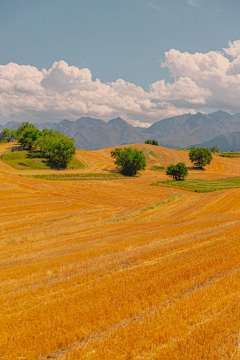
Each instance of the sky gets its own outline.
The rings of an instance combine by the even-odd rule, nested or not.
[[[240,112],[240,1],[236,0],[40,0],[0,0],[0,123],[4,124],[9,121],[29,121],[34,123],[51,122],[58,122],[64,119],[76,120],[82,116],[98,118],[107,121],[119,116],[134,126],[146,127],[162,119],[187,113],[195,113],[199,111],[209,113],[220,109],[233,114]]]

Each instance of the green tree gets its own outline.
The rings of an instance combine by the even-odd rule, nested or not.
[[[51,137],[55,137],[56,135],[56,134],[53,130],[43,129],[42,132],[42,136],[38,137],[35,142],[34,145],[36,147],[42,152],[43,156],[45,155],[44,152],[44,148],[47,151],[45,144],[46,143],[48,138]]]
[[[209,149],[205,148],[193,148],[189,153],[189,158],[194,165],[200,168],[202,168],[211,162],[212,158],[212,155]]]
[[[18,137],[17,134],[17,130],[10,130],[11,132],[11,141],[17,141]]]
[[[212,153],[216,154],[214,153],[219,153],[219,149],[215,144],[213,147],[209,147],[209,149]]]
[[[132,176],[136,174],[138,170],[145,170],[146,164],[146,159],[144,155],[142,150],[140,151],[136,149],[132,149],[130,146],[130,148],[126,148],[122,149],[121,148],[117,148],[113,151],[111,151],[111,156],[116,159],[115,160],[115,164],[119,166],[121,171],[123,175],[128,176]]]
[[[0,141],[6,142],[15,141],[17,139],[16,130],[11,130],[7,128],[4,128],[0,134]]]
[[[0,134],[0,141],[5,142],[10,142],[11,140],[11,133],[9,129],[8,128],[4,128]]]
[[[145,144],[157,145],[158,146],[159,145],[157,140],[147,140],[146,139]]]
[[[48,134],[43,137],[43,142],[41,138],[40,140],[43,154],[49,161],[50,165],[57,168],[61,168],[65,169],[70,161],[72,160],[73,156],[76,152],[76,148],[73,143],[74,139],[70,139],[66,136],[60,133],[56,133],[52,134],[51,129]]]
[[[175,180],[184,180],[185,178],[188,174],[188,167],[184,164],[186,163],[179,162],[178,164],[174,165],[172,164],[168,166],[166,171],[166,175],[170,176]]]
[[[18,141],[21,145],[22,147],[30,150],[31,151],[36,141],[42,134],[40,130],[34,127],[25,127],[25,129],[21,131],[19,135],[18,136]]]
[[[34,128],[36,127],[32,124],[28,122],[22,122],[24,123],[20,124],[17,130],[17,137],[20,137],[21,133],[28,128]]]

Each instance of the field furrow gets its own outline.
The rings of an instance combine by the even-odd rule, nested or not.
[[[63,359],[67,360],[102,359],[110,360],[151,359],[239,359],[240,336],[240,188],[203,193],[199,193],[170,186],[150,186],[155,181],[167,179],[163,172],[147,170],[138,177],[107,180],[93,178],[75,181],[49,180],[31,177],[37,174],[58,174],[53,170],[15,170],[0,161],[0,325],[0,360],[26,359],[30,360]],[[78,174],[117,172],[110,156],[111,148],[97,151],[78,151],[77,156],[86,168],[73,171]],[[214,161],[205,171],[190,170],[190,177],[201,179],[218,179],[224,176],[238,176],[239,159],[228,159],[215,156]],[[149,157],[148,166],[158,164],[165,166],[172,162],[187,161],[187,152],[155,147],[155,156]],[[0,155],[10,146],[2,145],[0,149]],[[145,145],[137,144],[139,150]]]

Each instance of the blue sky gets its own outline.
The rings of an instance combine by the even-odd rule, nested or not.
[[[240,2],[235,0],[75,0],[0,0],[0,83],[0,109],[1,113],[0,122],[4,123],[10,119],[36,121],[59,121],[65,117],[72,120],[84,116],[91,116],[107,120],[119,115],[134,125],[146,126],[165,117],[176,115],[189,111],[193,112],[201,110],[212,111],[219,107],[233,113],[240,109],[233,104],[233,99],[227,103],[223,95],[227,84],[237,87],[238,75],[237,65],[229,72],[228,68],[238,59],[238,54],[232,50],[240,48],[238,41],[240,37]],[[211,79],[209,74],[205,83],[195,78],[193,72],[188,73],[179,68],[179,60],[184,52],[190,55],[184,60],[192,62],[191,55],[198,54],[208,54],[212,52],[216,58],[221,51],[224,59],[209,59],[201,60],[194,58],[201,70],[206,67],[213,66]],[[220,93],[215,91],[223,81],[219,72],[216,80],[216,61],[224,64],[222,69],[230,78],[224,80],[225,86]],[[183,85],[183,96],[176,95],[176,82],[183,77],[184,83],[178,83],[178,90]],[[81,75],[81,69],[88,69],[87,79]],[[196,90],[196,98],[188,100],[188,95]],[[208,84],[214,81],[219,81],[215,90]],[[179,52],[171,53],[166,64],[166,55],[171,49]],[[106,96],[112,99],[109,103],[99,98]],[[121,100],[129,105],[121,109]],[[48,83],[47,90],[39,87]],[[69,87],[69,83],[75,83],[75,88]],[[63,82],[59,93],[59,80]],[[15,105],[11,100],[10,96],[16,99]],[[70,92],[64,91],[64,83]],[[16,64],[11,69],[9,63]],[[113,104],[114,97],[119,99]],[[228,67],[224,58],[229,61]],[[222,48],[229,49],[225,53]],[[97,78],[101,84],[95,83]],[[105,88],[110,83],[110,89]],[[45,105],[39,106],[39,101]],[[152,84],[156,84],[153,91]],[[232,47],[228,45],[231,40]],[[58,73],[59,79],[55,80]],[[61,102],[61,107],[56,100]],[[53,101],[49,102],[50,96]],[[79,73],[73,70],[78,69]]]

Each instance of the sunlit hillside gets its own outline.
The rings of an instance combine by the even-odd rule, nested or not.
[[[173,150],[150,145],[138,144],[132,146],[143,150],[147,158],[147,169],[134,178],[121,177],[111,180],[110,174],[119,174],[110,155],[111,149],[92,151],[78,150],[76,157],[86,166],[82,169],[61,171],[51,170],[17,170],[0,160],[0,360],[26,359],[31,360],[63,359],[70,360],[121,360],[142,359],[153,360],[196,359],[240,359],[240,188],[202,193],[166,186],[153,186],[149,184],[168,179],[164,171],[150,170],[155,166],[166,166],[172,163],[185,162],[190,168],[189,179],[215,179],[240,176],[240,159],[214,156],[212,163],[203,170],[196,170],[188,159],[188,152],[183,150]],[[89,179],[61,181],[60,175],[64,174],[96,174]],[[55,175],[54,181],[32,177],[37,175]],[[16,145],[0,145],[0,155]]]

